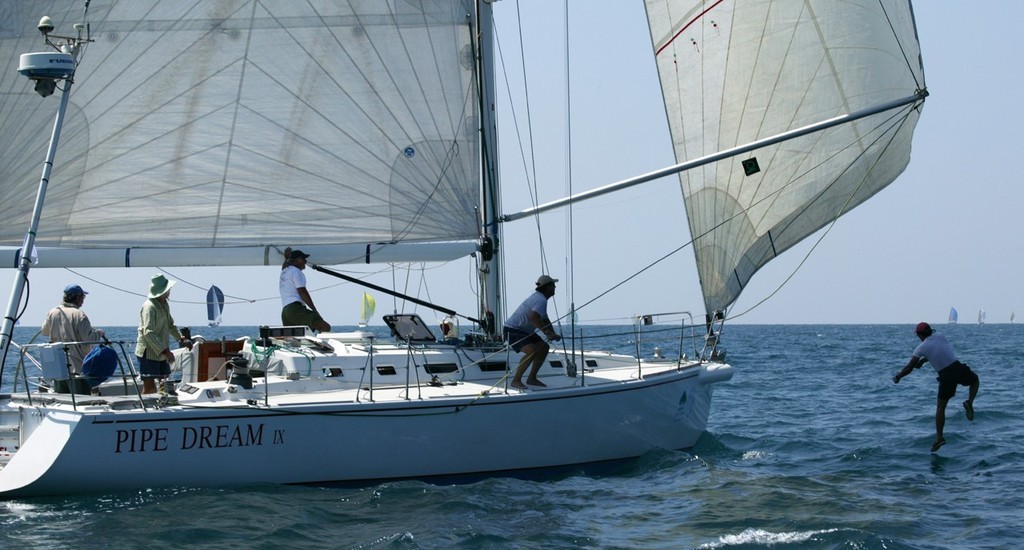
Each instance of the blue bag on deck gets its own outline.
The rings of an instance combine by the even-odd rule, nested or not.
[[[109,378],[113,373],[118,363],[117,353],[112,348],[105,346],[97,346],[83,359],[82,372],[91,387],[96,387]]]

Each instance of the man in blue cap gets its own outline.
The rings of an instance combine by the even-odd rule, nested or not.
[[[85,297],[88,293],[80,286],[76,284],[71,284],[64,288],[62,304],[49,311],[40,331],[48,337],[51,343],[60,342],[96,342],[105,339],[105,334],[103,330],[93,328],[87,315],[81,310]],[[67,345],[67,352],[69,361],[75,374],[81,374],[83,360],[93,348],[94,344]]]

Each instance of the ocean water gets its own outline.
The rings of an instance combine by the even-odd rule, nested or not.
[[[708,429],[693,449],[657,451],[635,460],[593,469],[581,469],[520,478],[502,477],[459,483],[392,482],[357,488],[257,485],[228,489],[176,488],[104,495],[0,501],[0,547],[59,548],[183,548],[215,545],[226,548],[665,548],[833,548],[872,549],[1018,548],[1024,538],[1024,513],[1019,498],[1024,492],[1024,359],[1024,325],[963,325],[935,327],[946,333],[959,354],[982,378],[974,422],[967,422],[961,407],[967,389],[961,387],[947,410],[946,445],[935,454],[928,452],[934,437],[935,375],[927,365],[894,386],[890,377],[906,363],[917,341],[910,325],[727,326],[723,340],[736,373],[732,381],[717,387]],[[615,333],[614,327],[588,327],[587,334]],[[83,471],[104,466],[83,461]],[[660,342],[644,337],[645,350]],[[544,425],[537,425],[537,437],[544,437]],[[632,351],[628,340],[619,351]]]

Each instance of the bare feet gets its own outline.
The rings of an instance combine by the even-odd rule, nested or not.
[[[931,448],[931,452],[935,452],[941,447],[945,444],[945,442],[944,438],[939,437],[933,444]]]
[[[527,380],[527,384],[540,387],[546,387],[547,385],[535,378],[530,378]]]
[[[512,387],[520,390],[524,390],[528,389],[526,385],[524,385],[521,381],[515,380],[513,380],[510,384]]]

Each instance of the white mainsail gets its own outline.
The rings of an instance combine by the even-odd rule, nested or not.
[[[907,0],[811,1],[743,1],[647,0],[646,4],[676,157],[680,162],[735,148],[823,121],[910,97],[909,104],[679,173],[707,311],[721,311],[734,302],[753,274],[768,261],[878,192],[896,178],[909,162],[911,136],[925,95],[925,82],[911,5]]]
[[[402,243],[401,253],[381,261],[449,259],[471,253],[473,245],[420,249],[407,243],[464,243],[479,239],[480,104],[469,0],[388,1],[194,0],[177,2],[92,0],[88,13],[95,40],[83,53],[36,242],[42,264],[75,266],[277,264],[281,256],[260,246],[315,245],[320,263],[363,262],[382,243]],[[0,75],[3,132],[0,142],[0,246],[18,248],[28,224],[55,103],[39,98],[10,65]],[[59,24],[81,17],[82,3],[49,0],[6,3],[0,14],[0,58],[16,62],[21,53],[40,49],[41,39],[25,21],[47,13]],[[146,248],[157,250],[155,259],[144,256]]]

